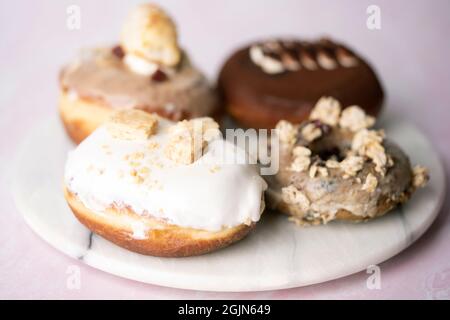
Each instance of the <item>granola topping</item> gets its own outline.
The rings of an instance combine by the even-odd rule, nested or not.
[[[416,165],[413,169],[412,174],[413,172],[413,180],[412,185],[416,188],[424,187],[428,181],[429,179],[429,174],[428,169],[422,166],[418,165]]]
[[[375,191],[378,184],[378,180],[377,179],[373,174],[369,173],[367,176],[365,181],[362,187],[362,190],[364,190],[370,193],[372,193]]]
[[[367,115],[359,106],[349,106],[343,110],[340,118],[339,123],[340,127],[351,130],[351,131],[356,132],[362,129],[372,127],[375,122],[375,118]]]
[[[284,120],[280,120],[276,126],[276,128],[280,143],[288,147],[293,147],[296,142],[297,138],[298,131],[297,127],[290,123],[290,122]]]
[[[295,186],[291,185],[290,186],[283,188],[282,189],[282,196],[284,201],[289,204],[298,205],[300,206],[302,210],[306,211],[309,209],[310,203],[310,202],[306,195],[295,187]]]
[[[307,170],[311,162],[310,155],[311,157],[311,150],[305,147],[301,146],[297,146],[292,151],[294,159],[292,163],[291,162],[290,170],[297,172],[301,172]]]
[[[324,123],[331,126],[336,126],[338,123],[341,110],[341,106],[339,102],[333,98],[329,97],[321,97],[318,101],[311,112],[310,117],[311,120],[319,120]]]

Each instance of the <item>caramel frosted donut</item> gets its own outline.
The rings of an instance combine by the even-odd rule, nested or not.
[[[358,105],[371,115],[376,116],[380,111],[383,100],[383,93],[381,85],[374,72],[367,62],[344,45],[328,40],[322,40],[313,42],[308,42],[292,40],[271,40],[254,43],[238,50],[225,63],[221,70],[218,82],[218,87],[225,101],[226,108],[235,120],[245,127],[264,128],[273,128],[279,120],[285,120],[295,123],[299,123],[307,118],[315,102],[322,96],[334,96],[345,105]]]
[[[75,216],[88,228],[99,235],[129,250],[148,255],[177,257],[203,254],[226,246],[243,238],[257,223],[264,208],[263,195],[267,185],[259,175],[255,165],[222,162],[225,151],[239,156],[239,149],[222,138],[216,122],[209,118],[202,118],[176,123],[139,110],[129,110],[115,113],[111,119],[97,129],[70,153],[65,168],[65,197]]]
[[[136,109],[157,113],[162,116],[175,121],[197,117],[218,115],[218,103],[217,96],[205,77],[189,60],[187,54],[178,47],[176,29],[171,19],[156,5],[138,5],[125,21],[120,44],[116,46],[83,50],[75,60],[63,68],[60,74],[60,98],[59,109],[62,120],[70,137],[77,143],[81,141],[107,119],[115,110]]]
[[[270,180],[269,198],[272,205],[287,214],[291,215],[291,219],[299,224],[319,224],[334,220],[345,220],[362,221],[383,215],[398,205],[408,200],[416,188],[423,186],[429,178],[426,169],[420,166],[412,168],[409,159],[399,147],[385,138],[382,130],[369,129],[374,123],[374,118],[366,115],[364,111],[357,106],[350,106],[342,111],[339,102],[331,98],[321,98],[314,108],[309,119],[299,125],[294,125],[286,121],[280,121],[277,126],[280,143],[280,172]]]

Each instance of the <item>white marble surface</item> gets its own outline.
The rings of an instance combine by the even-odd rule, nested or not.
[[[148,283],[180,288],[220,291],[257,291],[302,286],[334,279],[366,269],[370,265],[379,263],[400,252],[421,236],[435,218],[442,204],[445,194],[445,175],[441,164],[435,152],[429,143],[414,127],[395,115],[386,115],[384,123],[389,137],[400,144],[410,155],[413,163],[421,163],[431,168],[431,182],[428,187],[420,191],[405,206],[382,218],[363,224],[332,223],[325,226],[306,228],[299,228],[288,222],[284,216],[266,212],[256,230],[246,239],[228,248],[204,256],[187,258],[163,258],[147,257],[124,250],[91,233],[74,218],[65,202],[62,193],[63,166],[67,151],[73,147],[66,137],[56,117],[49,119],[32,130],[24,142],[16,159],[16,166],[13,175],[13,192],[17,206],[31,228],[51,245],[70,256],[80,260],[91,266],[116,275]]]

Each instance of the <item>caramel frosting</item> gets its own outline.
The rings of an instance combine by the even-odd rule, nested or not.
[[[153,70],[151,77],[131,70],[129,66],[123,62],[128,54],[119,46],[119,47],[84,50],[75,61],[63,69],[60,76],[60,83],[63,90],[81,98],[98,101],[108,107],[118,110],[136,108],[156,113],[174,120],[211,115],[216,111],[217,99],[204,75],[192,65],[185,53],[179,65],[176,69]]]

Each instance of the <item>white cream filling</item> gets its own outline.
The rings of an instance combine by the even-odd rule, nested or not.
[[[257,166],[226,161],[230,153],[242,157],[242,151],[229,142],[219,139],[210,143],[203,156],[190,165],[179,165],[165,157],[164,148],[168,141],[167,129],[173,122],[161,119],[157,133],[146,140],[122,140],[113,138],[104,126],[98,129],[69,154],[65,170],[65,185],[90,210],[103,214],[112,204],[129,207],[138,214],[152,216],[178,226],[212,231],[216,231],[246,223],[258,221],[261,215],[262,195],[267,186],[259,175]],[[149,173],[139,184],[130,173],[134,170],[138,171],[144,167],[148,168]],[[126,160],[126,156],[137,152],[143,153],[142,159],[134,161]],[[159,144],[157,148],[149,146]]]
[[[158,65],[138,56],[134,54],[127,53],[124,58],[124,63],[127,65],[129,69],[138,74],[146,76],[149,76],[156,72],[158,68]]]

